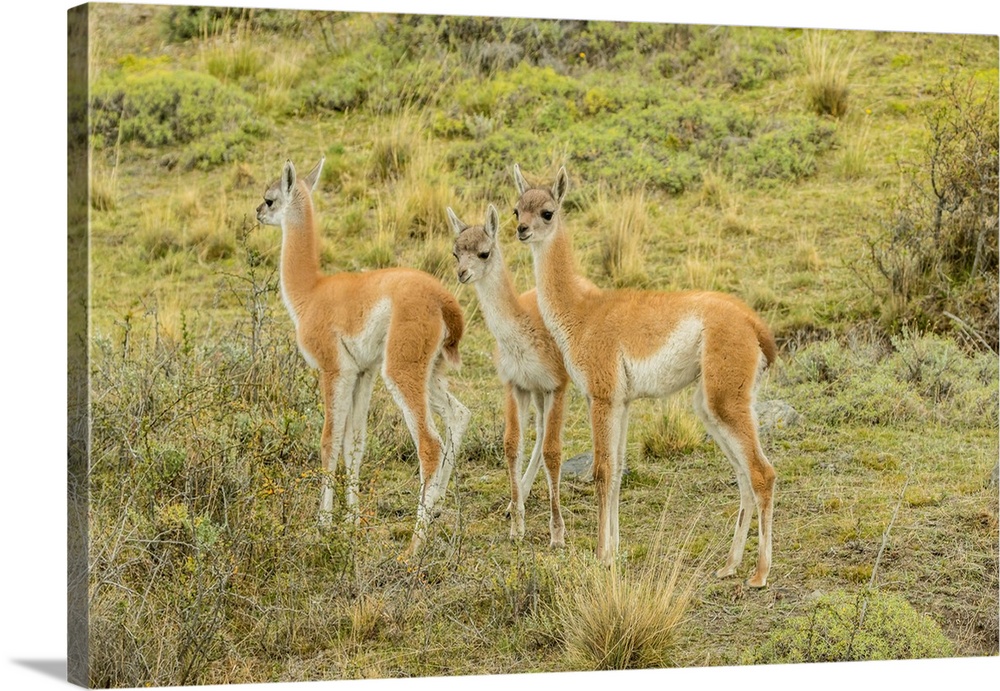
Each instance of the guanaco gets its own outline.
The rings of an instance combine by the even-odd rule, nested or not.
[[[498,239],[499,215],[494,205],[489,204],[483,225],[470,226],[459,219],[451,207],[447,208],[447,215],[455,235],[454,248],[458,280],[464,284],[473,283],[487,327],[496,340],[495,366],[504,388],[505,408],[504,450],[511,488],[511,502],[508,509],[511,519],[510,538],[519,541],[525,534],[524,505],[543,457],[550,498],[550,547],[564,546],[565,525],[561,514],[559,493],[564,401],[569,378],[563,365],[562,356],[548,332],[540,316],[534,288],[518,295],[511,275],[503,259]],[[524,453],[524,439],[532,403],[535,410],[535,442],[527,468],[522,477],[521,470]]]
[[[563,356],[568,374],[587,396],[594,453],[594,477],[598,514],[597,558],[611,563],[619,545],[618,506],[626,451],[629,404],[639,398],[662,398],[694,383],[694,410],[735,469],[740,495],[740,506],[727,562],[715,575],[723,577],[735,574],[741,562],[755,504],[757,509],[759,538],[757,568],[747,582],[750,587],[765,587],[770,568],[775,472],[761,449],[753,406],[755,386],[763,370],[775,360],[777,347],[769,328],[749,306],[732,295],[702,291],[668,292],[640,290],[605,290],[579,283],[571,241],[560,214],[569,184],[565,167],[561,167],[551,188],[530,186],[515,164],[514,177],[519,196],[515,206],[518,239],[531,247],[540,314]]]
[[[460,364],[459,343],[464,331],[464,317],[457,299],[434,277],[418,270],[399,268],[322,275],[319,265],[319,240],[315,224],[312,194],[318,184],[325,158],[301,179],[291,161],[286,161],[279,177],[268,187],[256,212],[259,223],[281,227],[280,286],[282,298],[295,326],[298,348],[308,364],[318,370],[324,411],[321,456],[324,477],[319,514],[321,525],[329,526],[333,500],[330,473],[343,457],[346,468],[346,501],[348,518],[360,525],[358,498],[360,467],[365,448],[367,417],[376,372],[380,372],[386,388],[401,411],[418,453],[421,484],[415,528],[408,552],[417,550],[425,538],[436,502],[443,496],[471,413],[447,389],[446,369]],[[443,444],[435,426],[432,410],[441,417],[446,433]]]

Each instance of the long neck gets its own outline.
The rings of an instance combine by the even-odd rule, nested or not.
[[[522,312],[512,278],[497,245],[494,249],[494,258],[495,266],[488,274],[475,283],[475,287],[482,312],[488,328],[499,339],[501,334],[508,331],[512,323]]]
[[[293,210],[289,210],[282,222],[281,283],[284,297],[289,308],[294,316],[315,286],[320,276],[318,240],[314,225],[312,204],[307,200]]]
[[[539,304],[543,318],[551,331],[558,326],[562,331],[568,326],[568,322],[578,318],[577,312],[581,294],[575,263],[575,259],[569,236],[560,224],[549,240],[532,246],[534,268]]]

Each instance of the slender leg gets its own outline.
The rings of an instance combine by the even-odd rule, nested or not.
[[[550,499],[550,547],[562,547],[565,543],[565,526],[560,507],[560,480],[563,415],[565,387],[545,395],[543,403],[544,417],[544,429],[542,433],[544,440],[543,452]]]
[[[610,537],[613,551],[617,552],[619,545],[619,503],[622,478],[626,465],[627,435],[629,411],[628,403],[624,403],[621,409],[618,425],[618,443],[616,460],[614,466],[614,474],[611,495],[610,507],[611,525]]]
[[[413,538],[407,553],[413,553],[419,548],[426,536],[426,529],[431,521],[433,505],[435,501],[434,482],[438,471],[441,465],[443,446],[430,414],[424,380],[410,375],[411,366],[401,370],[386,369],[383,374],[386,387],[401,410],[408,429],[416,445],[420,466],[421,487],[418,502],[416,523]]]
[[[438,499],[445,494],[451,473],[457,460],[458,451],[471,417],[471,412],[447,390],[447,379],[441,374],[436,374],[431,381],[431,405],[435,412],[441,416],[445,429],[445,442],[442,466],[434,491]]]
[[[543,443],[545,424],[545,393],[535,391],[530,394],[535,412],[535,441],[528,465],[520,481],[520,493],[523,501],[527,500],[541,464],[542,459]]]
[[[373,372],[366,371],[359,374],[356,380],[352,394],[352,407],[351,414],[347,416],[343,445],[347,474],[346,500],[354,525],[360,525],[360,512],[358,504],[358,495],[360,479],[360,468],[366,445],[366,434],[367,418],[374,382]]]
[[[593,473],[598,512],[598,533],[597,558],[605,564],[611,564],[615,557],[612,540],[611,495],[615,469],[613,465],[619,442],[618,437],[622,404],[595,397],[591,401],[591,426],[594,455]]]
[[[695,408],[709,431],[733,466],[740,492],[740,507],[734,531],[732,545],[725,565],[715,573],[719,578],[736,574],[742,560],[754,508],[757,508],[759,541],[757,568],[747,583],[752,587],[765,587],[771,561],[771,534],[775,472],[761,449],[749,400],[729,394],[719,387],[714,387],[710,379],[705,378],[705,392],[699,388],[695,395]]]
[[[351,372],[328,370],[322,370],[320,374],[321,393],[323,398],[324,412],[324,423],[321,438],[321,458],[323,474],[322,493],[319,514],[320,527],[328,527],[331,519],[333,503],[333,488],[331,484],[332,475],[336,468],[343,445],[343,438],[347,419],[351,413],[352,401],[351,393],[353,389],[355,376]]]
[[[512,496],[510,506],[511,525],[510,530],[510,537],[513,541],[522,539],[525,531],[524,516],[524,499],[521,482],[521,468],[524,452],[524,432],[530,412],[530,393],[515,386],[509,386],[509,392],[506,408],[506,417],[504,447]]]

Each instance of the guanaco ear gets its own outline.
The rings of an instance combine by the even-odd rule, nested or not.
[[[491,239],[495,239],[499,228],[499,213],[493,204],[489,204],[486,215],[484,230]]]
[[[523,195],[530,187],[529,185],[521,173],[519,166],[515,163],[513,168],[515,183],[517,187],[519,195]]]
[[[307,175],[304,180],[310,190],[315,190],[318,183],[325,160],[323,156],[318,163]]]
[[[552,189],[552,194],[558,205],[561,206],[568,190],[569,181],[565,166],[561,166]]]
[[[281,177],[281,188],[283,193],[286,197],[290,196],[295,187],[296,181],[296,172],[291,160],[286,160]]]
[[[449,221],[456,236],[460,234],[467,226],[455,214],[451,207],[447,207],[446,211]]]

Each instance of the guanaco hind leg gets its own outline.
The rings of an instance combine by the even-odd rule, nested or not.
[[[445,431],[445,443],[443,453],[442,467],[437,477],[434,490],[438,499],[445,494],[451,474],[457,459],[457,454],[471,417],[471,412],[447,390],[447,381],[443,374],[437,373],[431,379],[430,401],[432,409],[441,417]]]
[[[609,564],[614,560],[615,548],[613,529],[617,524],[612,512],[617,457],[620,452],[621,417],[624,411],[624,403],[593,399],[590,406],[592,439],[594,452],[593,471],[595,490],[598,508],[598,534],[597,557],[601,562]]]
[[[771,559],[771,529],[773,509],[774,470],[764,455],[759,443],[756,426],[749,402],[716,390],[706,391],[712,384],[710,378],[696,389],[694,400],[695,410],[734,468],[740,493],[740,508],[738,513],[731,546],[725,565],[715,573],[721,578],[735,574],[742,560],[755,505],[758,513],[758,559],[755,572],[747,582],[753,587],[762,587],[766,585]]]

